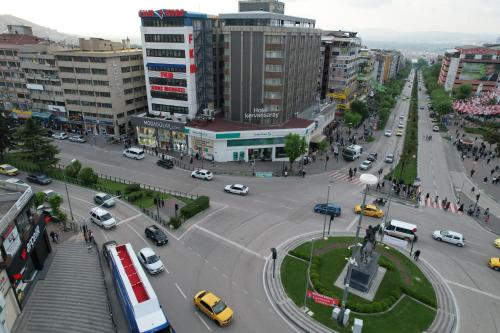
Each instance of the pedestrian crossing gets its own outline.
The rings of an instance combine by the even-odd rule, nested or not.
[[[422,207],[423,206],[430,208],[435,208],[439,209],[444,210],[440,199],[437,203],[435,202],[430,198],[426,199],[428,200],[423,199],[422,203]],[[454,213],[461,214],[463,213],[458,210],[460,206],[454,203],[450,203],[449,212]]]
[[[337,170],[330,173],[329,176],[339,180],[351,183],[359,186],[363,186],[363,183],[359,180],[359,176],[353,176],[350,180],[348,174],[339,170]]]

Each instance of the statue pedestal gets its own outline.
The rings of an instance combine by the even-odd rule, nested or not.
[[[370,288],[372,284],[378,269],[378,261],[380,256],[377,252],[373,252],[371,258],[368,258],[367,263],[363,262],[361,258],[360,253],[354,256],[358,267],[354,266],[353,265],[350,285],[351,288],[358,290],[362,292],[367,292]],[[344,279],[344,283],[346,282]]]

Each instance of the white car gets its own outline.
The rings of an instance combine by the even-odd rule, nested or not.
[[[389,163],[393,163],[394,161],[394,156],[393,154],[390,154],[386,155],[386,156],[384,160],[384,162]]]
[[[116,221],[108,211],[100,207],[94,207],[90,212],[90,221],[107,230],[113,228],[117,226]]]
[[[6,183],[17,184],[22,184],[20,185],[27,184],[21,180],[17,178],[9,178],[5,180]]]
[[[372,162],[368,160],[363,161],[360,165],[360,169],[363,170],[369,170],[372,166]]]
[[[56,133],[52,135],[52,138],[62,140],[68,139],[68,134],[64,132],[59,132],[61,133]]]
[[[150,274],[158,274],[164,271],[166,269],[165,268],[159,256],[156,255],[154,251],[151,248],[147,247],[142,249],[137,253],[137,256],[142,265],[143,265]]]
[[[392,131],[390,130],[386,130],[384,134],[385,136],[390,137],[392,136]]]
[[[435,132],[439,132],[440,128],[439,130],[439,126],[435,125],[434,127],[433,125],[433,131]]]
[[[212,172],[204,169],[199,169],[197,170],[196,170],[191,173],[191,177],[194,178],[202,179],[207,180],[212,180],[214,176]]]
[[[85,137],[82,135],[76,135],[69,137],[69,141],[80,143],[85,143],[86,141]]]
[[[235,184],[231,185],[227,185],[223,188],[226,193],[230,193],[242,195],[246,195],[249,193],[249,189],[247,186],[240,184]]]
[[[44,190],[43,192],[45,196],[45,200],[47,201],[51,198],[57,196],[63,197],[60,194],[52,190]]]
[[[440,241],[447,242],[458,246],[461,247],[465,245],[465,239],[463,235],[457,232],[451,231],[437,230],[435,231],[434,231],[432,235],[433,239]]]
[[[404,128],[404,123],[400,122],[398,126],[398,128]]]

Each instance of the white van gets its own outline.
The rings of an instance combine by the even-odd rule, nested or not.
[[[134,148],[129,148],[124,150],[123,152],[123,156],[133,159],[139,160],[140,159],[144,159],[145,155],[144,156],[144,151],[142,148],[138,148],[132,147]]]
[[[361,156],[361,155],[363,151],[363,147],[358,145],[351,145],[343,149],[342,154],[344,160],[353,161]]]
[[[90,212],[90,221],[105,229],[110,229],[114,227],[116,227],[116,221],[108,211],[102,208],[98,207],[94,207]]]
[[[408,241],[414,240],[416,242],[418,238],[416,234],[417,230],[417,225],[409,223],[396,220],[391,220],[388,225],[384,227],[384,233],[391,236],[404,239]]]

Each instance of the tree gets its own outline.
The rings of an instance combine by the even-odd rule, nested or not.
[[[18,129],[14,136],[16,140],[16,147],[20,152],[23,159],[37,165],[40,171],[45,171],[56,164],[60,160],[55,157],[59,152],[59,149],[46,137],[44,135],[46,131],[37,122],[32,119],[28,119],[25,124]]]
[[[362,117],[360,114],[349,111],[345,111],[343,115],[345,123],[347,124],[351,124],[355,127],[357,127],[361,121]]]
[[[5,117],[3,113],[0,113],[0,161],[4,161],[5,154],[8,150],[14,147],[13,131],[9,125],[9,120]]]
[[[291,133],[285,136],[285,145],[284,150],[289,159],[290,171],[292,171],[293,162],[299,157],[305,153],[307,149],[307,145],[304,138],[299,135],[294,133]]]
[[[367,104],[365,102],[357,100],[356,100],[351,103],[350,108],[352,112],[360,114],[362,117],[362,119],[366,119],[369,115],[369,112]]]
[[[471,96],[472,92],[472,85],[468,84],[461,84],[454,92],[455,98],[465,100],[463,99],[467,99]]]
[[[85,167],[80,171],[79,176],[80,180],[82,181],[83,185],[91,185],[96,184],[98,180],[98,176],[94,173],[93,169],[89,167]]]
[[[64,172],[67,178],[78,178],[78,176],[81,170],[82,166],[82,164],[77,160],[76,160],[70,164],[71,165],[66,166]]]
[[[322,154],[327,150],[328,146],[328,142],[325,140],[321,140],[323,141],[319,142],[318,147],[318,152],[319,150],[320,154]]]
[[[421,58],[419,58],[416,65],[417,69],[419,69],[423,67],[427,66],[427,61],[425,59]]]
[[[496,143],[497,145],[497,150],[499,145],[500,147],[500,132],[497,130],[491,129],[486,132],[483,137],[485,141],[486,141],[490,144],[490,148],[491,150],[491,146]]]

